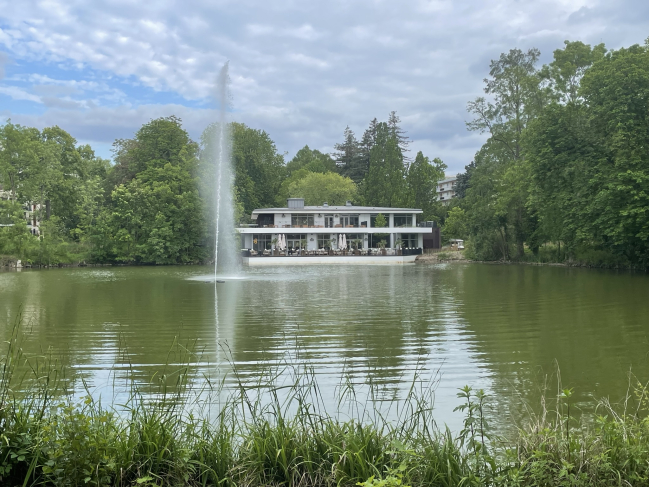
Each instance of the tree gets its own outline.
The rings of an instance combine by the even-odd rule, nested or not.
[[[455,192],[455,197],[460,200],[466,196],[466,192],[470,185],[471,176],[475,167],[475,163],[473,160],[469,165],[465,166],[465,172],[457,174],[454,188]]]
[[[408,197],[407,206],[423,209],[422,219],[425,220],[431,219],[435,213],[437,196],[436,195],[436,188],[439,180],[443,179],[446,166],[440,159],[435,158],[432,165],[428,159],[421,151],[417,153],[414,161],[409,167],[406,178],[407,193]]]
[[[9,121],[0,128],[0,175],[3,188],[9,191],[11,200],[15,201],[24,199],[18,194],[22,184],[26,179],[30,169],[37,163],[41,149],[39,132],[35,129],[13,124]]]
[[[374,224],[375,227],[381,228],[386,227],[388,226],[388,222],[385,216],[381,213],[379,213],[376,217]]]
[[[298,197],[305,198],[305,205],[322,205],[325,201],[331,205],[344,205],[346,201],[354,201],[357,196],[357,188],[355,183],[349,178],[344,177],[336,173],[329,172],[327,173],[308,173],[303,177],[292,183],[289,187],[289,197]]]
[[[603,58],[606,52],[605,44],[598,44],[593,48],[589,45],[579,41],[573,42],[566,40],[564,49],[558,49],[553,52],[553,62],[546,66],[541,70],[541,76],[550,82],[550,86],[554,93],[556,100],[566,104],[576,103],[579,99],[579,94],[580,82],[587,69],[595,62]]]
[[[377,124],[376,135],[376,141],[370,152],[370,162],[368,174],[363,183],[363,195],[366,204],[372,206],[401,206],[406,198],[405,190],[403,156],[398,145],[398,141],[385,122]]]
[[[467,235],[467,224],[465,211],[459,207],[454,207],[449,212],[444,224],[442,232],[446,238],[465,239]]]
[[[489,139],[482,149],[484,160],[502,166],[490,172],[500,178],[495,187],[497,193],[489,195],[489,199],[495,197],[495,202],[476,201],[474,203],[495,212],[490,220],[499,222],[498,227],[502,237],[513,238],[516,248],[516,258],[523,258],[525,240],[535,232],[533,215],[528,212],[529,180],[526,176],[529,172],[522,150],[522,142],[523,132],[529,121],[535,117],[546,103],[549,97],[547,91],[540,88],[541,78],[536,68],[540,52],[536,49],[530,49],[525,53],[518,49],[512,49],[490,64],[490,78],[485,80],[484,92],[492,97],[493,103],[481,97],[468,104],[468,110],[474,115],[474,119],[467,123],[467,129],[489,134]],[[508,242],[503,245],[504,256],[508,257]],[[488,157],[484,157],[487,151],[492,152]]]
[[[232,123],[232,156],[235,173],[235,189],[248,216],[256,208],[273,206],[282,181],[285,176],[285,168],[283,156],[277,152],[275,144],[265,131],[250,128],[240,123]]]
[[[287,163],[286,168],[287,175],[290,176],[295,171],[301,169],[305,169],[311,172],[325,173],[328,172],[336,172],[337,170],[336,162],[327,154],[322,153],[317,150],[312,150],[306,145],[298,151],[292,160]]]
[[[583,76],[580,93],[588,107],[588,120],[595,144],[594,170],[589,182],[591,199],[587,207],[588,221],[592,223],[591,229],[594,235],[600,237],[603,245],[615,253],[646,267],[649,263],[649,184],[649,93],[649,43],[644,46],[636,45],[610,53],[603,59],[593,64]]]
[[[344,142],[335,144],[335,151],[334,156],[339,167],[340,172],[343,176],[351,178],[356,184],[360,184],[366,175],[367,171],[367,167],[364,163],[359,143],[356,138],[354,132],[347,126],[344,132]]]
[[[180,120],[174,117],[152,120],[140,129],[131,141],[120,141],[120,160],[133,176],[131,180],[117,185],[111,194],[111,213],[107,224],[113,241],[115,260],[125,262],[167,264],[199,261],[206,256],[201,244],[204,234],[202,201],[198,192],[198,182],[196,176],[198,147],[182,128]],[[98,230],[105,231],[104,226],[100,224]]]
[[[401,121],[399,116],[396,113],[396,111],[391,111],[388,118],[388,125],[391,135],[397,139],[399,148],[404,156],[404,164],[407,171],[411,159],[405,155],[409,151],[408,147],[410,144],[409,136],[404,135],[407,133],[400,126]]]

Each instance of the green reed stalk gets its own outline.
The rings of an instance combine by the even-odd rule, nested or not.
[[[545,412],[511,439],[492,437],[486,417],[489,398],[484,392],[463,388],[465,427],[458,435],[435,425],[433,404],[435,380],[423,381],[424,371],[418,368],[403,402],[391,402],[387,416],[381,405],[386,393],[371,380],[365,388],[355,382],[351,373],[345,373],[337,390],[338,411],[327,412],[313,367],[295,364],[292,358],[269,364],[253,383],[233,363],[231,377],[236,386],[224,402],[218,402],[226,382],[197,381],[189,364],[199,361],[190,348],[175,343],[169,356],[182,367],[165,367],[146,384],[129,381],[129,396],[125,404],[104,406],[90,395],[75,401],[65,380],[64,368],[47,358],[29,358],[31,377],[17,377],[17,372],[26,362],[19,345],[20,336],[18,323],[12,332],[0,368],[0,485],[91,486],[237,486],[330,487],[362,485],[375,487],[492,485],[497,486],[570,486],[649,485],[649,422],[644,414],[620,415],[606,402],[599,406],[606,413],[579,428],[570,426],[571,414],[548,422]],[[646,401],[646,393],[638,391],[638,401]],[[581,455],[571,456],[573,446]],[[644,403],[636,411],[649,409]]]

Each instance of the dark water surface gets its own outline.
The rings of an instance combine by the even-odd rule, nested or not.
[[[576,403],[587,410],[596,398],[609,397],[613,402],[622,400],[627,391],[629,370],[642,380],[649,380],[649,275],[552,267],[456,264],[432,266],[327,266],[248,269],[237,279],[227,279],[215,289],[207,267],[148,267],[84,268],[0,273],[0,339],[6,340],[21,305],[23,310],[23,348],[28,355],[49,354],[67,366],[68,376],[80,387],[83,378],[94,392],[106,395],[115,390],[114,380],[129,376],[143,382],[169,362],[171,368],[189,359],[195,364],[192,377],[195,383],[223,376],[234,364],[246,380],[255,381],[264,363],[282,360],[307,361],[314,366],[325,401],[332,399],[344,371],[357,383],[377,383],[385,397],[403,397],[417,367],[424,379],[437,377],[435,400],[438,421],[457,427],[460,417],[451,411],[457,404],[456,389],[466,384],[487,390],[493,396],[494,414],[501,419],[508,413],[519,418],[525,405],[538,406],[541,387],[547,379],[554,394],[558,364],[563,387],[574,388]],[[197,355],[182,354],[183,346],[195,351]]]

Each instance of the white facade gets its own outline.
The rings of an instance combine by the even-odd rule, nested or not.
[[[441,201],[444,206],[448,205],[451,199],[455,197],[455,186],[457,178],[456,175],[452,177],[448,177],[438,182],[436,189],[437,199]]]
[[[242,237],[242,248],[260,251],[276,249],[273,241],[281,234],[286,238],[288,249],[302,249],[306,242],[306,250],[311,251],[327,249],[337,250],[339,236],[344,234],[347,240],[347,249],[366,250],[381,247],[383,241],[385,248],[416,249],[423,249],[423,234],[432,232],[432,228],[417,226],[417,215],[422,213],[421,209],[354,206],[350,204],[343,206],[299,206],[299,202],[289,201],[289,205],[294,207],[255,209],[251,216],[258,224],[237,228]],[[383,227],[376,227],[376,219],[379,214],[385,218],[387,226]]]

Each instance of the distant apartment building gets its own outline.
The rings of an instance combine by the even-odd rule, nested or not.
[[[28,231],[34,235],[40,235],[40,224],[41,222],[39,216],[40,204],[36,204],[32,202],[26,202],[22,204],[23,215],[26,222]],[[0,200],[4,200],[7,201],[11,199],[11,192],[6,190],[0,185]],[[8,221],[6,215],[0,215],[0,227],[5,226],[13,226],[12,222]]]
[[[438,182],[436,189],[437,197],[445,206],[449,204],[451,199],[455,197],[455,186],[457,178],[456,176],[451,176],[453,177],[448,177]]]

